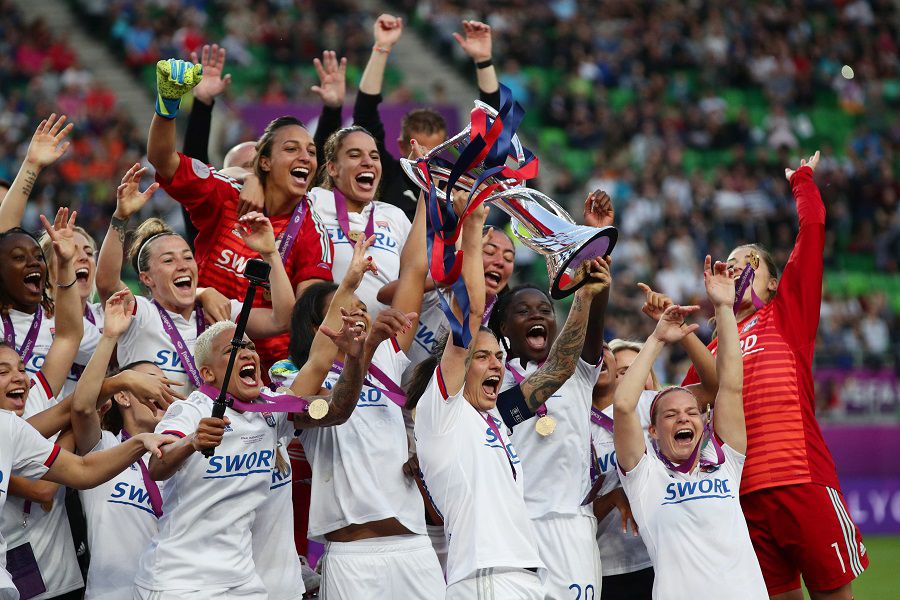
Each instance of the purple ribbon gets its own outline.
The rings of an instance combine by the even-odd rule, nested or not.
[[[598,457],[594,447],[593,439],[591,436],[590,443],[590,453],[591,457],[590,474],[590,479],[592,483],[591,487],[580,505],[585,506],[593,502],[597,497],[604,481],[605,477],[600,466]]]
[[[591,421],[599,426],[611,434],[614,432],[614,419],[594,407],[591,407],[591,413],[590,417]]]
[[[349,215],[346,200],[343,194],[337,188],[333,188],[333,192],[335,203],[335,209],[339,225],[350,245],[355,247],[355,241],[351,238],[350,233]],[[373,203],[365,229],[365,240],[369,239],[374,233],[374,218],[375,206]]]
[[[258,398],[264,402],[244,402],[230,394],[226,393],[226,403],[234,409],[244,412],[261,413],[265,415],[277,412],[294,413],[300,413],[305,412],[311,403],[304,398],[286,394],[271,396],[262,396]],[[204,383],[199,387],[199,391],[214,400],[219,396],[221,390],[209,384]]]
[[[503,449],[510,466],[514,480],[517,478],[517,473],[508,449],[503,439],[499,429],[494,419],[491,415],[480,413],[487,424],[497,438]]]
[[[150,300],[158,310],[164,329],[175,349],[182,363],[189,378],[195,387],[199,387],[204,383],[195,364],[193,356],[169,314],[156,299]],[[205,320],[202,308],[199,303],[195,305],[195,315],[197,334],[198,338],[206,328]]]
[[[487,326],[491,316],[493,310],[498,298],[499,297],[495,295],[489,294],[486,297],[486,305],[484,314],[482,320],[482,325]]]
[[[293,212],[290,220],[287,226],[283,232],[278,251],[281,259],[284,264],[297,238],[300,231],[308,209],[308,199],[304,196],[298,203]]]
[[[96,326],[96,320],[94,315],[90,307],[86,304],[84,308],[84,318],[90,322],[91,324]]]
[[[29,362],[33,352],[43,319],[43,311],[40,305],[38,305],[34,314],[31,324],[21,347],[18,352],[25,364]],[[16,348],[16,336],[14,326],[8,314],[3,316],[4,332],[4,341],[13,348]]]
[[[148,494],[152,510],[157,519],[163,515],[162,502],[161,494],[157,482],[151,478],[149,471],[142,458],[138,458],[137,462]],[[130,438],[130,434],[123,428],[121,431],[121,439],[123,443]]]
[[[712,429],[713,413],[711,408],[707,421],[701,434],[701,440],[697,443],[688,459],[682,463],[677,465],[662,454],[655,440],[652,440],[652,445],[660,461],[669,469],[681,473],[687,473],[691,470],[698,455],[708,442],[711,442],[716,453],[716,462],[712,462],[706,459],[700,458],[700,466],[701,470],[714,470],[724,463],[725,458],[721,446],[716,437]],[[707,441],[703,441],[703,437],[707,437]]]
[[[379,368],[373,364],[369,364],[368,374],[373,376],[383,387],[376,386],[366,377],[364,380],[364,384],[380,391],[392,401],[403,409],[407,400],[404,390]],[[330,372],[338,374],[342,373],[344,366],[342,362],[334,360]]]
[[[749,263],[742,272],[736,284],[736,296],[732,311],[736,314],[738,313],[740,304],[748,287],[750,288],[751,299],[754,306],[758,309],[764,308],[765,304],[758,296],[752,286],[755,276],[755,269]]]

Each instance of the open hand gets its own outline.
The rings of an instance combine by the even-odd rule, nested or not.
[[[67,263],[73,260],[77,249],[74,236],[75,232],[74,228],[77,211],[69,211],[67,207],[63,207],[58,210],[52,226],[44,215],[39,215],[44,228],[51,239],[56,256],[60,264]]]
[[[342,282],[350,289],[356,290],[359,286],[363,277],[367,272],[371,272],[377,275],[378,269],[371,255],[368,255],[368,251],[375,241],[377,236],[373,235],[366,239],[360,239],[353,247],[353,252],[351,260],[346,273]]]
[[[202,65],[202,79],[193,89],[194,98],[210,106],[216,97],[223,93],[231,83],[231,74],[223,75],[226,56],[226,49],[217,45],[203,45],[199,60],[196,52],[191,52],[191,63]]]
[[[736,294],[735,283],[732,273],[726,264],[719,261],[712,265],[711,256],[707,255],[705,259],[704,268],[704,281],[709,299],[714,306],[733,306],[735,301]]]
[[[123,375],[127,373],[127,387],[131,396],[139,402],[154,411],[158,409],[165,411],[175,400],[184,400],[185,396],[173,388],[184,385],[176,381],[154,375],[133,370],[123,371]]]
[[[365,322],[362,309],[358,309],[351,311],[341,307],[342,321],[342,327],[338,332],[324,324],[320,325],[318,331],[330,339],[340,351],[346,355],[358,358],[361,354],[366,337]]]
[[[53,163],[63,155],[71,143],[66,140],[75,125],[71,123],[63,127],[68,117],[63,115],[56,119],[56,113],[52,113],[48,119],[43,119],[36,129],[27,150],[25,161],[39,168],[43,168]]]
[[[201,303],[203,309],[204,317],[209,324],[231,319],[231,300],[212,287],[208,287],[198,292],[197,298]]]
[[[322,59],[314,58],[314,66],[319,78],[319,85],[312,86],[311,90],[318,95],[325,106],[336,108],[343,106],[346,90],[346,73],[347,61],[345,57],[338,60],[336,52],[327,50],[322,52]]]
[[[464,20],[462,23],[465,37],[455,32],[452,34],[454,38],[467,55],[476,63],[491,59],[492,55],[492,48],[491,27],[483,22],[477,21],[468,21]]]
[[[801,159],[800,163],[800,167],[806,166],[810,167],[811,170],[815,171],[819,161],[820,157],[820,153],[818,150],[808,159]],[[789,168],[785,168],[785,176],[789,183],[796,170]]]
[[[384,341],[403,333],[407,332],[412,325],[413,320],[418,316],[417,313],[405,313],[393,308],[387,308],[380,312],[372,326],[372,328],[367,337],[366,344],[371,348],[375,348]]]
[[[134,163],[124,175],[117,189],[116,198],[116,207],[114,216],[120,219],[128,219],[143,207],[159,187],[159,183],[154,182],[142,193],[139,188],[140,182],[147,171],[147,167],[141,168],[140,163]]]
[[[679,341],[700,327],[696,324],[689,325],[685,323],[686,316],[698,310],[700,306],[682,306],[673,304],[666,308],[659,320],[652,336],[664,343],[674,343]]]
[[[131,291],[123,288],[109,297],[105,305],[104,312],[103,335],[110,338],[116,339],[120,337],[129,327],[133,318],[135,299]]]

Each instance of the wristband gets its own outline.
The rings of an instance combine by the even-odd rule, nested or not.
[[[476,62],[475,65],[477,69],[484,69],[488,67],[493,66],[493,63],[491,58],[489,58],[485,60],[480,62]]]
[[[373,47],[373,51],[383,54],[390,54],[391,50],[390,48],[381,47],[381,46],[376,45],[374,46]]]
[[[534,416],[534,414],[529,408],[519,385],[516,385],[499,394],[496,407],[501,416],[504,423],[511,429]]]
[[[78,280],[77,275],[70,284],[65,285],[58,282],[57,281],[56,287],[60,289],[68,289],[72,287],[76,284]]]

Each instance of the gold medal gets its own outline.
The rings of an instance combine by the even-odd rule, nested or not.
[[[308,405],[307,411],[310,417],[315,420],[319,420],[326,416],[329,411],[329,404],[324,398],[317,398]]]
[[[556,426],[556,422],[554,418],[546,414],[538,419],[535,425],[535,429],[539,435],[546,437],[552,434],[555,430]]]
[[[754,270],[758,270],[760,263],[760,255],[755,250],[751,250],[749,254],[749,262],[751,266]]]
[[[292,391],[289,387],[281,386],[276,389],[276,394],[283,395],[294,395]]]
[[[362,237],[362,232],[355,231],[351,231],[348,235],[349,238],[355,242],[358,242]]]

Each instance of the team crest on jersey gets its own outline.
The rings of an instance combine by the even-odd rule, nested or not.
[[[760,317],[756,316],[747,323],[741,330],[740,334],[741,334],[745,333],[751,329],[758,323],[759,318]]]
[[[376,220],[375,222],[376,226],[387,230],[390,231],[390,226],[388,221],[380,221]]]
[[[197,177],[201,179],[207,179],[211,174],[210,167],[201,161],[195,158],[194,157],[191,161],[192,170]]]

